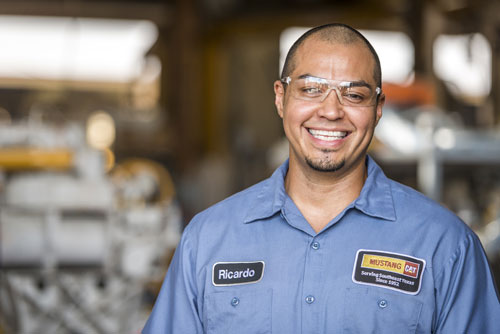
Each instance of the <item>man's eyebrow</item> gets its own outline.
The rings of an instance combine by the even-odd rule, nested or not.
[[[359,80],[357,81],[344,81],[345,83],[349,83],[349,86],[352,87],[366,87],[372,89],[372,86],[367,82],[363,80]]]
[[[320,78],[315,76],[308,73],[304,74],[303,74],[298,77],[298,79],[304,79],[308,77],[316,78],[320,79],[324,79],[322,78]]]

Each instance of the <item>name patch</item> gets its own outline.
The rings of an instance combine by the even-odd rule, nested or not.
[[[222,286],[255,283],[262,279],[264,271],[264,261],[257,261],[255,262],[221,262],[215,263],[213,267],[212,280],[214,286]]]
[[[370,250],[358,250],[353,271],[352,279],[355,283],[378,286],[394,290],[413,295],[415,295],[419,293],[425,264],[425,260],[401,254]]]

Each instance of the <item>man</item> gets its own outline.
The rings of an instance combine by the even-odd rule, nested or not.
[[[288,54],[281,79],[274,84],[276,106],[290,144],[289,159],[268,179],[221,202],[197,215],[185,230],[144,333],[496,333],[500,333],[500,304],[486,257],[475,234],[452,213],[413,190],[388,179],[366,152],[381,115],[385,97],[381,89],[380,64],[375,51],[366,39],[353,28],[338,23],[313,28],[296,42]]]

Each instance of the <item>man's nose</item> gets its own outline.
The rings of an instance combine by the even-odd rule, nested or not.
[[[340,102],[340,98],[339,98],[337,90],[332,88],[327,91],[326,95],[321,103],[321,105],[318,111],[318,114],[323,117],[330,119],[336,119],[344,117],[344,106]]]

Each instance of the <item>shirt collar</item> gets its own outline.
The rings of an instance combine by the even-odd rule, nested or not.
[[[366,162],[367,166],[367,178],[361,192],[359,197],[353,203],[353,207],[367,215],[393,221],[396,221],[396,216],[392,194],[390,181],[371,157],[367,156]],[[271,177],[263,182],[262,189],[258,195],[249,206],[250,209],[243,223],[249,223],[261,219],[269,218],[281,210],[284,205],[287,195],[285,189],[284,180],[288,170],[289,162],[288,160],[275,170]]]
[[[250,210],[248,212],[244,222],[247,223],[260,219],[264,219],[272,216],[281,210],[285,202],[287,196],[284,183],[285,177],[288,170],[289,163],[288,158],[282,165],[275,170],[271,177],[263,182],[262,189],[257,197],[249,206]]]
[[[391,181],[387,178],[382,170],[370,156],[367,156],[366,162],[367,166],[367,178],[361,192],[359,197],[354,202],[354,207],[367,215],[393,221],[396,221],[396,215],[392,193],[391,186]]]

